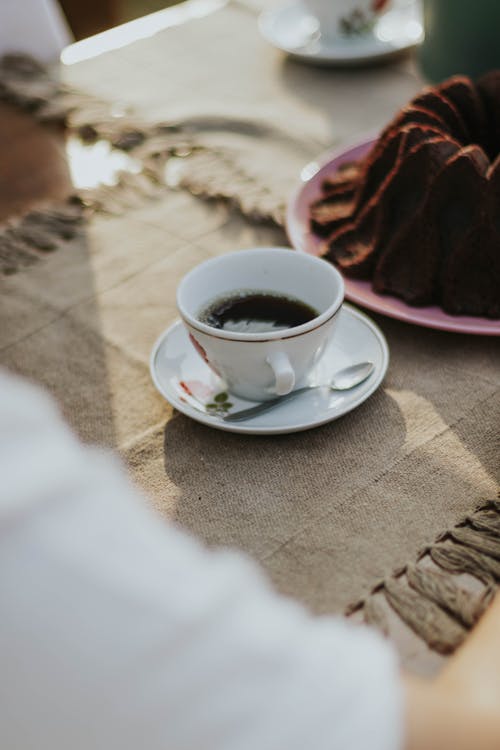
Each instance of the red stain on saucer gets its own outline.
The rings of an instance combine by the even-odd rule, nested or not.
[[[189,337],[193,345],[197,351],[203,359],[207,364],[210,364],[206,353],[204,349],[201,345],[191,333],[190,332]]]
[[[199,380],[189,380],[187,381],[179,381],[180,387],[189,395],[204,403],[212,399],[214,392],[213,388],[211,388],[205,383]]]
[[[193,345],[199,354],[208,366],[220,377],[222,376],[220,374],[217,370],[209,360],[205,350],[201,345],[191,333],[189,333],[189,337]]]
[[[179,381],[179,384],[184,391],[189,395],[193,395],[190,389],[187,384],[183,381]]]
[[[372,8],[374,12],[380,12],[387,4],[388,0],[373,0]]]

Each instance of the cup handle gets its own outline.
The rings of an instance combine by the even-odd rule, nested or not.
[[[291,392],[295,384],[295,374],[288,357],[286,353],[282,351],[276,351],[268,355],[266,359],[267,363],[271,366],[275,377],[275,382],[274,391],[278,396],[282,396]]]

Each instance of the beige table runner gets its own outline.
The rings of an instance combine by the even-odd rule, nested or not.
[[[433,331],[374,316],[387,338],[391,353],[390,369],[382,388],[355,412],[324,427],[302,434],[257,438],[218,432],[175,413],[155,392],[148,374],[148,354],[157,335],[176,318],[175,289],[180,277],[195,264],[212,255],[257,244],[284,244],[285,236],[280,228],[252,223],[224,203],[199,201],[184,191],[160,190],[153,200],[117,202],[117,216],[97,212],[62,249],[0,281],[0,362],[45,384],[56,394],[67,416],[83,438],[116,447],[127,461],[133,477],[162,513],[211,544],[236,546],[259,561],[279,589],[321,613],[338,612],[368,595],[376,584],[416,558],[419,552],[497,492],[499,471],[500,351],[498,340]],[[229,6],[207,17],[63,70],[64,80],[98,97],[132,105],[141,121],[189,124],[197,142],[205,147],[198,162],[185,159],[188,186],[213,158],[214,192],[230,192],[231,185],[255,186],[256,205],[274,206],[268,214],[277,216],[305,163],[323,150],[381,126],[421,85],[410,61],[378,69],[339,72],[310,68],[288,61],[259,38],[253,13],[246,7]],[[412,638],[408,629],[394,625],[388,610],[389,624],[408,665],[425,672],[437,664],[422,641]]]

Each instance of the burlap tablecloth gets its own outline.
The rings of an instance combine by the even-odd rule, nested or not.
[[[224,204],[203,202],[182,191],[165,191],[153,201],[145,201],[118,216],[94,215],[77,237],[60,250],[0,281],[0,363],[45,384],[55,394],[69,420],[84,439],[115,447],[126,461],[135,480],[162,514],[211,544],[232,546],[247,552],[263,566],[279,590],[303,601],[317,613],[338,612],[367,595],[377,583],[416,558],[419,552],[484,501],[497,495],[499,470],[500,340],[433,331],[373,315],[388,340],[392,360],[384,384],[364,405],[340,420],[309,432],[275,437],[254,437],[218,432],[174,412],[155,391],[149,377],[148,357],[156,336],[176,318],[175,289],[182,274],[204,259],[237,248],[287,241],[279,228],[255,225]],[[284,205],[302,166],[322,151],[379,128],[422,84],[411,60],[361,70],[337,71],[308,67],[286,59],[258,35],[255,9],[248,5],[230,5],[207,16],[161,32],[145,40],[63,69],[63,79],[100,97],[131,104],[144,120],[190,122],[200,141],[229,153],[232,167],[215,178],[231,183],[232,168],[278,205]],[[437,664],[423,642],[395,623],[391,626],[408,666],[427,672]]]

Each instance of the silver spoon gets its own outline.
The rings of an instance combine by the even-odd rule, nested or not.
[[[368,361],[355,364],[345,368],[335,373],[329,384],[302,387],[287,394],[258,404],[258,405],[235,412],[226,414],[221,418],[226,422],[234,422],[248,419],[266,412],[283,403],[292,399],[301,394],[311,390],[323,389],[327,388],[334,391],[343,391],[351,389],[365,381],[373,372],[375,365]]]

